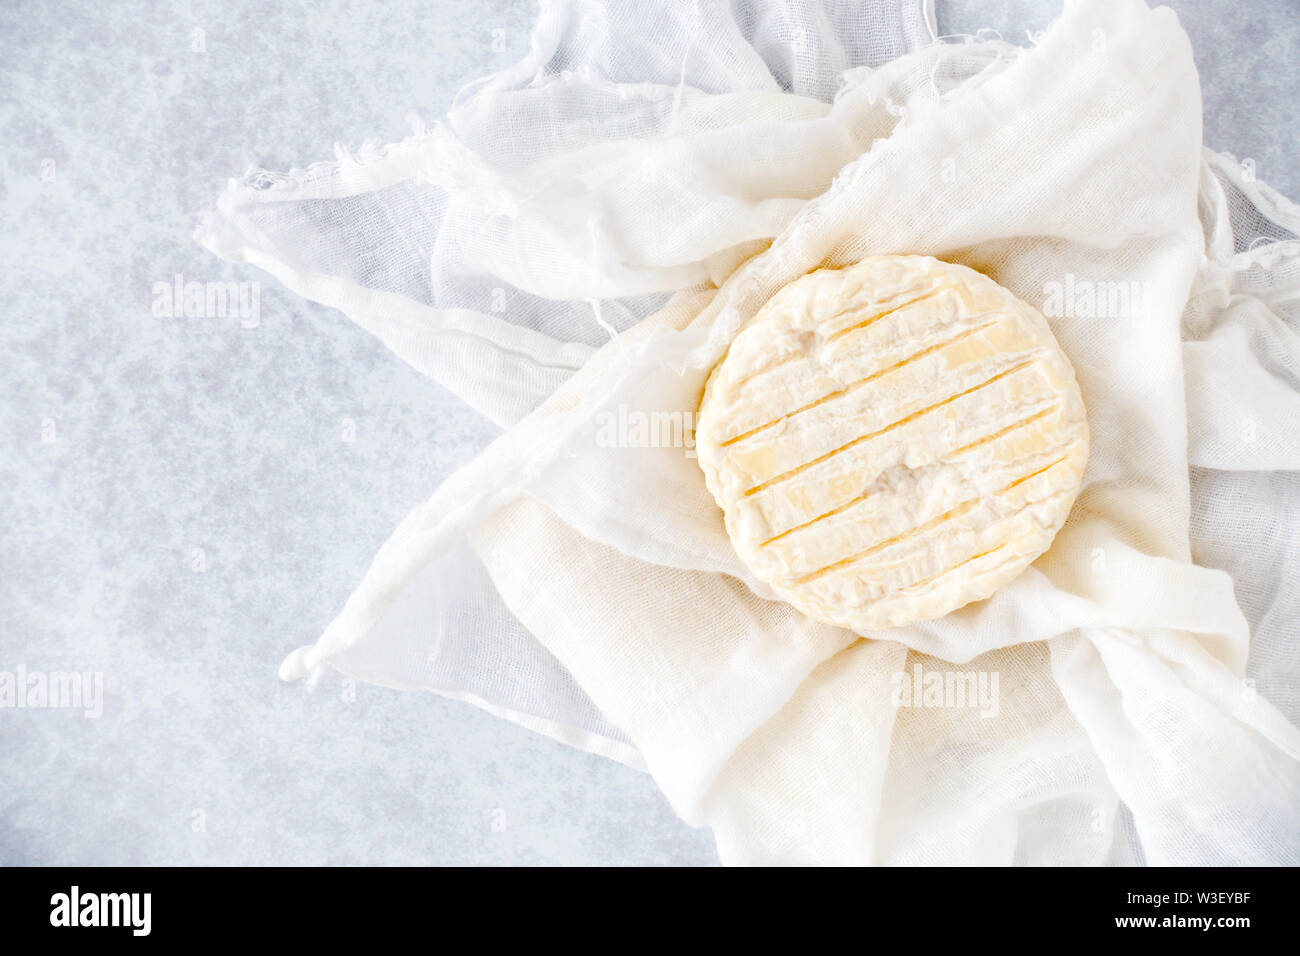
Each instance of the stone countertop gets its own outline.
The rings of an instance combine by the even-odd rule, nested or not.
[[[257,328],[222,319],[156,319],[149,308],[155,281],[267,279],[218,261],[189,239],[196,219],[229,176],[255,165],[279,170],[328,156],[331,143],[403,137],[407,112],[440,116],[461,84],[517,60],[527,47],[533,5],[511,0],[436,0],[390,4],[196,0],[171,6],[129,2],[8,5],[0,14],[0,167],[3,171],[3,368],[7,391],[0,418],[7,453],[0,462],[0,670],[89,671],[103,674],[102,717],[62,710],[0,709],[0,864],[716,863],[711,835],[678,822],[648,776],[533,734],[462,703],[326,678],[314,692],[274,678],[284,652],[315,637],[331,619],[400,518],[491,439],[493,429],[342,316],[263,280]],[[1300,24],[1284,4],[1177,0],[1202,74],[1207,144],[1255,160],[1258,176],[1292,197],[1300,194],[1297,163]],[[993,27],[1012,40],[1051,21],[1057,2],[938,2],[941,35]]]

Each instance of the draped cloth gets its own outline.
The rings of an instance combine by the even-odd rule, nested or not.
[[[926,2],[544,3],[524,60],[463,90],[447,117],[386,148],[370,144],[305,169],[234,180],[197,234],[216,255],[261,268],[307,298],[336,307],[500,426],[500,437],[405,517],[324,635],[284,660],[285,679],[338,670],[364,680],[458,697],[570,744],[648,770],[686,822],[712,827],[725,863],[1300,863],[1300,578],[1294,542],[1300,539],[1300,208],[1253,178],[1250,165],[1202,148],[1199,87],[1188,40],[1171,11],[1130,0],[1067,2],[1058,21],[1024,48],[986,35],[938,41]],[[807,272],[885,253],[929,254],[978,269],[1044,311],[1075,368],[1088,410],[1093,449],[1077,505],[1049,551],[996,595],[937,620],[865,635],[813,622],[778,600],[739,563],[686,440],[661,443],[630,437],[610,422],[691,419],[707,374],[736,332],[777,289]],[[924,673],[997,690],[980,708],[898,689]]]

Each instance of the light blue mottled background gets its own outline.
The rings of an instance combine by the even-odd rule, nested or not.
[[[284,652],[313,639],[333,616],[397,521],[491,438],[489,427],[339,314],[300,300],[257,272],[225,266],[190,241],[192,227],[228,177],[254,165],[280,169],[330,156],[331,143],[404,137],[407,112],[438,117],[464,82],[515,61],[527,46],[532,4],[498,1],[137,3],[6,3],[0,14],[0,307],[3,317],[0,489],[0,669],[103,671],[106,700],[98,721],[60,710],[0,710],[0,863],[126,864],[387,863],[709,863],[717,860],[710,834],[682,826],[646,776],[552,742],[456,702],[358,685],[352,701],[336,676],[313,692],[274,679]],[[1255,159],[1258,175],[1291,196],[1300,196],[1296,104],[1300,95],[1300,8],[1292,2],[1176,0],[1203,76],[1207,144]],[[151,286],[178,273],[195,280],[263,280],[259,328],[224,319],[155,319]],[[940,34],[967,33],[988,25],[1013,40],[1053,19],[1057,2],[938,2]],[[194,29],[204,30],[206,53],[191,52]],[[341,441],[344,418],[356,423],[355,442]]]

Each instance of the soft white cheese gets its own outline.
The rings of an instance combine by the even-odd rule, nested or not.
[[[743,561],[792,605],[817,620],[865,632],[936,617],[991,594],[1046,550],[1074,504],[1089,452],[1085,410],[1072,368],[1040,313],[979,272],[928,257],[881,255],[844,269],[815,271],[780,289],[740,332],[708,380],[697,418],[696,449],[709,488],[722,509],[730,538]]]

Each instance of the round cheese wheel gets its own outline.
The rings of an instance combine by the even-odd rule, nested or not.
[[[723,512],[728,534],[743,562],[785,600],[813,619],[864,633],[937,617],[990,595],[1047,549],[1072,508],[1087,461],[1089,438],[1083,402],[1072,367],[1041,313],[981,273],[925,256],[878,256],[843,269],[812,272],[782,288],[741,330],[708,379],[697,418],[696,450],[708,486]]]

